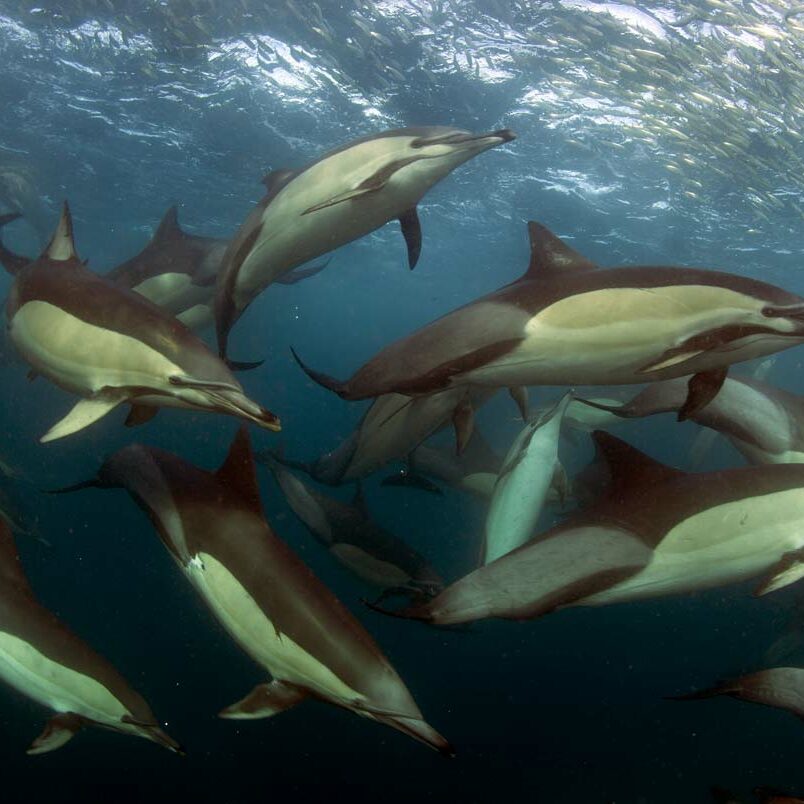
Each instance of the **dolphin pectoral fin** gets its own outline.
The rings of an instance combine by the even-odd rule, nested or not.
[[[804,548],[789,552],[783,555],[780,561],[772,570],[770,574],[753,593],[756,597],[764,595],[792,584],[804,578]]]
[[[218,716],[225,719],[257,719],[271,717],[293,707],[307,698],[309,694],[305,691],[287,682],[279,680],[257,685],[246,697],[221,711]]]
[[[418,261],[420,255],[422,243],[422,236],[421,227],[416,207],[414,206],[402,214],[399,218],[402,233],[405,239],[407,247],[410,271],[414,269]]]
[[[138,426],[149,422],[158,412],[159,408],[151,406],[132,404],[128,415],[123,426],[130,427]]]
[[[707,350],[698,348],[688,349],[680,348],[679,350],[667,352],[654,362],[646,365],[639,369],[637,373],[642,374],[648,374],[672,367],[703,354]]]
[[[71,712],[59,714],[50,719],[42,732],[34,741],[28,749],[26,753],[30,755],[36,755],[46,753],[58,749],[64,745],[84,726],[86,721],[80,716]]]
[[[693,375],[688,382],[688,395],[683,405],[678,411],[678,421],[685,421],[700,412],[715,398],[721,389],[727,376],[728,367],[704,372]]]
[[[288,273],[276,278],[274,281],[279,284],[288,285],[292,285],[318,274],[326,268],[332,259],[328,258],[305,268],[298,268],[293,270]]]
[[[99,394],[97,396],[79,401],[66,416],[50,428],[40,439],[40,443],[46,443],[70,435],[83,429],[100,419],[120,404],[123,400],[123,396],[110,394]]]
[[[456,406],[453,412],[452,420],[455,431],[456,439],[456,454],[461,455],[466,447],[470,439],[474,429],[474,412],[470,401],[468,397],[464,397]]]
[[[513,386],[508,388],[509,394],[516,404],[518,408],[523,421],[527,422],[529,417],[529,399],[527,389],[525,386]]]

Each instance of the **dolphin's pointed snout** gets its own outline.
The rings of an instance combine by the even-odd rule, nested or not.
[[[492,137],[496,137],[500,139],[504,142],[510,142],[516,139],[517,135],[511,130],[506,128],[504,129],[500,129],[491,133],[485,136]]]

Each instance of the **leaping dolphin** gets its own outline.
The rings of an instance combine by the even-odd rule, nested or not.
[[[426,395],[459,385],[470,384],[501,387],[537,385],[635,384],[694,374],[681,418],[690,416],[715,396],[730,364],[777,352],[804,341],[804,299],[772,285],[749,278],[711,270],[661,266],[621,267],[602,270],[536,222],[530,222],[531,257],[528,270],[520,279],[445,316],[381,350],[345,382],[300,365],[313,380],[350,401],[388,394]]]
[[[232,638],[274,678],[271,682],[258,684],[247,697],[220,712],[223,718],[246,719],[269,717],[310,698],[319,699],[390,726],[442,752],[452,753],[447,741],[427,724],[400,677],[363,627],[272,530],[263,515],[252,452],[246,428],[240,429],[222,466],[214,473],[206,472],[161,449],[139,445],[127,446],[107,459],[95,480],[75,486],[123,487],[149,515],[169,553]]]
[[[23,571],[10,529],[0,519],[0,679],[37,702],[57,712],[28,750],[28,754],[42,754],[64,746],[83,726],[92,725],[148,739],[177,753],[183,753],[182,747],[162,730],[147,703],[126,681],[109,662],[96,653],[36,600]]]
[[[76,255],[69,209],[66,203],[56,231],[42,256],[17,274],[6,304],[9,335],[20,353],[36,372],[66,390],[84,397],[68,414],[42,437],[43,442],[63,437],[88,426],[125,401],[133,406],[127,424],[134,424],[149,420],[160,407],[175,407],[223,413],[245,419],[267,429],[280,430],[278,417],[248,398],[228,367],[182,324],[147,299],[87,270]]]
[[[454,169],[481,152],[516,138],[508,129],[478,135],[447,127],[425,127],[391,130],[357,139],[329,152],[298,171],[280,169],[265,176],[266,195],[243,223],[227,250],[219,278],[215,309],[218,341],[221,356],[226,356],[229,331],[254,298],[273,282],[294,267],[363,236],[397,218],[407,243],[409,266],[415,267],[421,248],[421,231],[416,206],[428,190]]]
[[[611,481],[604,498],[510,553],[460,579],[427,604],[403,610],[397,614],[442,625],[464,623],[487,618],[532,619],[569,606],[598,606],[707,589],[765,576],[754,594],[765,594],[804,578],[804,465],[794,464],[748,467],[701,474],[687,474],[657,462],[613,436],[597,430],[593,438],[609,465]]]

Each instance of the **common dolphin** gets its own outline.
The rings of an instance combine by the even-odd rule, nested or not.
[[[148,739],[177,753],[183,753],[181,747],[162,730],[147,703],[126,681],[109,662],[96,653],[36,600],[23,570],[10,529],[0,520],[0,679],[38,703],[55,710],[56,714],[28,750],[28,754],[41,754],[60,748],[84,726],[95,725]]]
[[[461,449],[469,442],[473,428],[472,417],[465,414],[482,406],[494,393],[496,389],[459,388],[415,399],[399,394],[385,395],[373,401],[355,430],[334,450],[321,456],[312,463],[291,461],[275,453],[257,454],[257,461],[270,463],[275,459],[291,467],[304,471],[318,482],[330,485],[336,485],[364,478],[392,461],[407,459],[416,447],[431,435],[451,422],[455,430],[456,442]]]
[[[722,433],[748,461],[754,464],[777,463],[804,463],[804,397],[757,380],[744,377],[732,377],[726,379],[715,397],[690,417],[694,422]],[[684,377],[651,384],[629,401],[618,405],[589,400],[586,404],[623,418],[639,418],[667,412],[675,412],[683,407],[687,394],[687,383]]]
[[[65,203],[60,222],[46,250],[38,260],[22,269],[15,279],[6,304],[9,335],[22,356],[34,371],[66,390],[84,397],[68,414],[41,438],[48,442],[83,429],[126,401],[133,408],[127,423],[133,424],[148,420],[163,406],[225,413],[251,421],[266,429],[280,430],[279,420],[275,415],[248,398],[228,367],[182,324],[147,299],[87,270],[76,255],[69,209]]]
[[[804,341],[804,298],[771,285],[741,276],[710,270],[662,266],[623,267],[600,269],[539,224],[530,221],[531,258],[528,270],[520,279],[433,322],[386,347],[343,382],[309,368],[293,353],[310,378],[349,401],[393,393],[425,395],[467,383],[496,387],[539,385],[636,384],[693,374],[682,417],[691,415],[715,395],[730,364],[769,354]]]
[[[673,696],[672,700],[699,700],[724,695],[746,701],[787,710],[804,720],[804,668],[792,667],[776,667],[745,675],[733,680],[719,682],[713,687],[678,696]]]
[[[754,594],[764,594],[804,578],[804,466],[795,464],[749,467],[699,474],[687,474],[657,462],[607,433],[596,431],[592,437],[610,465],[611,481],[608,492],[593,506],[572,516],[514,551],[460,579],[427,604],[402,610],[399,615],[445,625],[491,618],[530,619],[570,606],[598,606],[707,589],[765,576]]]
[[[290,507],[312,534],[336,560],[364,581],[380,589],[386,596],[397,593],[426,598],[432,597],[444,588],[443,580],[423,556],[403,541],[377,524],[370,515],[360,485],[351,504],[323,494],[301,480],[275,461],[272,472]]]
[[[170,554],[229,634],[274,680],[259,684],[247,697],[220,712],[223,718],[248,719],[270,717],[308,698],[320,699],[392,727],[444,753],[452,753],[447,741],[428,725],[399,676],[365,629],[271,529],[263,514],[250,442],[245,427],[241,427],[222,466],[214,473],[204,471],[165,451],[135,444],[116,452],[102,465],[96,480],[76,486],[123,487],[147,513]]]
[[[217,275],[229,240],[191,234],[182,229],[178,221],[178,212],[175,204],[164,215],[153,236],[142,250],[104,275],[108,279],[142,295],[175,316],[190,329],[198,331],[212,324],[214,317],[213,305]],[[0,216],[0,262],[10,274],[15,275],[35,259],[11,252],[2,242],[2,227],[21,216],[16,213]],[[297,269],[283,276],[279,281],[284,284],[294,284],[315,275],[325,268],[328,260],[317,264]]]
[[[241,314],[261,291],[294,267],[374,231],[390,221],[398,219],[407,244],[409,267],[415,267],[421,248],[421,231],[416,206],[428,190],[455,168],[483,151],[514,139],[515,135],[507,129],[477,135],[449,127],[422,127],[391,130],[357,139],[330,151],[298,171],[279,169],[265,176],[266,195],[246,219],[229,245],[220,274],[215,308],[217,336],[221,356],[226,356],[229,332]]]
[[[573,394],[567,393],[553,408],[525,425],[512,444],[500,470],[490,502],[485,524],[481,563],[488,564],[526,543],[533,535],[553,482],[558,462],[558,446],[563,418]]]

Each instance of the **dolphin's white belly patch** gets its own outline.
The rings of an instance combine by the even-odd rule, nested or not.
[[[193,561],[184,567],[185,571],[219,620],[230,634],[252,658],[266,668],[274,678],[291,682],[320,693],[324,696],[347,702],[365,698],[344,683],[327,667],[298,645],[286,634],[280,634],[249,593],[222,563],[209,554],[201,552],[197,556],[200,561]]]
[[[694,347],[662,359],[665,353],[678,348],[697,335],[731,325],[748,325],[762,322],[761,304],[757,299],[725,288],[694,285],[677,285],[650,289],[632,288],[605,288],[574,295],[557,301],[531,317],[525,325],[522,344],[490,364],[466,375],[474,381],[487,384],[493,378],[502,384],[507,373],[518,371],[515,381],[527,384],[594,384],[643,382],[659,378],[662,367],[680,375],[685,373],[683,366],[704,354],[704,347]],[[767,336],[745,338],[732,358],[743,360],[778,349],[779,336],[769,336],[773,343],[766,343]],[[654,371],[640,371],[656,363]],[[725,347],[731,352],[734,345]]]
[[[120,719],[129,712],[103,685],[94,679],[53,661],[25,641],[9,633],[0,632],[0,678],[16,689],[40,703],[58,712],[74,712],[100,723],[120,725]]]
[[[700,512],[674,527],[657,547],[647,567],[635,576],[582,602],[591,605],[704,589],[743,581],[757,576],[773,567],[785,553],[804,546],[804,488],[796,488],[731,502]]]
[[[25,358],[34,368],[64,388],[83,395],[90,395],[105,387],[169,387],[168,376],[183,374],[183,370],[154,349],[133,337],[87,323],[49,303],[41,301],[31,301],[23,305],[12,318],[10,326],[11,337]]]

